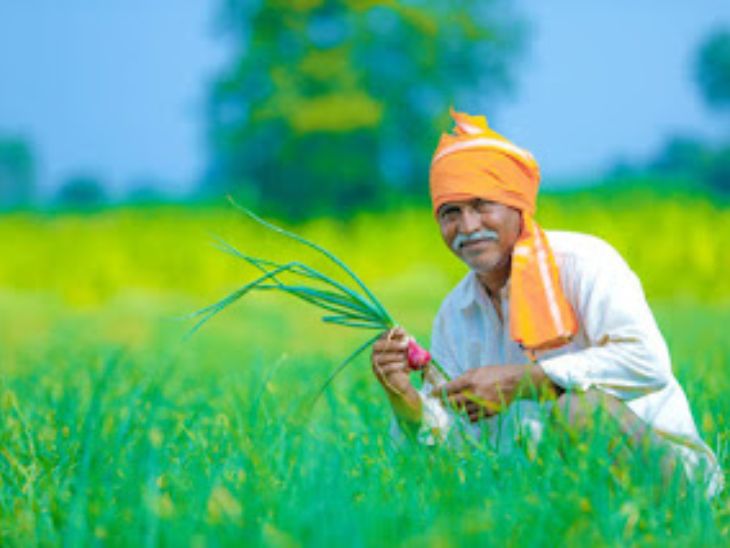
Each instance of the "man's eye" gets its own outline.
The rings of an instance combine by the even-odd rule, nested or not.
[[[441,210],[440,215],[441,219],[447,219],[452,218],[458,215],[459,211],[458,208],[454,207],[446,207]]]
[[[495,202],[489,200],[479,199],[474,204],[476,210],[480,212],[485,212],[490,210],[495,204]]]

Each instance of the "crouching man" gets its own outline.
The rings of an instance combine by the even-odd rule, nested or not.
[[[486,118],[451,112],[456,124],[453,134],[443,134],[431,163],[430,186],[433,210],[445,243],[471,270],[446,298],[434,322],[431,353],[452,380],[445,383],[432,375],[420,392],[411,384],[407,350],[409,335],[399,328],[386,332],[374,346],[371,358],[374,373],[383,386],[399,422],[430,433],[450,427],[442,402],[460,411],[473,423],[479,423],[500,449],[514,444],[517,430],[540,434],[547,404],[567,421],[578,425],[598,407],[611,415],[624,434],[635,441],[650,439],[665,444],[690,473],[705,469],[709,495],[722,489],[722,477],[714,454],[699,436],[683,391],[672,373],[668,350],[645,299],[639,280],[613,248],[598,238],[576,233],[544,231],[534,220],[540,169],[529,152],[518,147],[488,127]],[[540,396],[553,393],[551,402]],[[501,427],[488,428],[498,420]]]

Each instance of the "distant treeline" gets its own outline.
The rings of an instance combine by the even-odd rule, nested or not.
[[[229,193],[256,208],[294,219],[324,215],[345,215],[397,201],[423,199],[429,160],[440,131],[449,126],[448,107],[453,104],[464,110],[481,110],[487,102],[493,111],[511,88],[518,59],[527,43],[524,21],[500,0],[470,3],[429,3],[409,4],[335,0],[331,2],[299,2],[222,0],[219,28],[232,45],[232,55],[210,86],[206,113],[209,162],[195,193],[185,200],[210,200]],[[40,202],[60,208],[92,209],[111,202],[103,176],[82,172],[59,183],[56,193],[38,200],[36,154],[27,140],[0,136],[0,210],[29,207]],[[730,196],[730,132],[715,142],[705,142],[686,134],[670,138],[652,160],[642,165],[617,164],[613,176],[688,180],[698,190]],[[699,45],[693,65],[695,82],[708,108],[721,118],[730,116],[730,30],[720,27]],[[127,202],[159,202],[167,200],[152,180],[135,185],[137,189],[122,199]]]

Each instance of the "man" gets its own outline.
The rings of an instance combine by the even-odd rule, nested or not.
[[[485,118],[452,112],[456,133],[443,135],[431,163],[430,186],[433,209],[444,241],[471,270],[444,301],[433,325],[432,354],[453,380],[445,382],[432,369],[421,392],[412,387],[407,351],[410,338],[400,327],[385,334],[372,348],[373,371],[383,386],[400,423],[443,438],[452,420],[441,405],[441,401],[460,411],[501,449],[509,449],[519,432],[529,432],[538,438],[544,426],[546,406],[561,412],[575,425],[599,407],[611,415],[624,433],[638,444],[643,438],[666,446],[690,474],[704,469],[710,495],[721,489],[722,479],[715,456],[698,435],[684,392],[672,374],[668,351],[643,294],[640,282],[616,251],[606,243],[588,235],[560,232],[544,232],[534,219],[540,169],[531,155],[489,128]],[[543,396],[550,393],[559,398],[555,404]]]

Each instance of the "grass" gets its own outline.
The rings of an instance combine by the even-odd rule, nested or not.
[[[356,545],[537,544],[725,544],[730,536],[730,500],[725,493],[709,505],[697,490],[661,489],[650,465],[611,466],[602,450],[607,440],[599,434],[576,445],[562,460],[550,438],[538,452],[518,451],[506,458],[483,446],[449,451],[394,445],[388,434],[390,416],[385,398],[371,377],[365,356],[335,381],[311,412],[304,404],[340,360],[362,339],[362,334],[322,324],[308,305],[273,295],[252,295],[214,320],[187,343],[182,338],[191,325],[178,319],[256,275],[206,245],[211,230],[252,254],[289,259],[291,248],[278,248],[280,240],[265,238],[227,210],[123,210],[88,216],[11,216],[0,219],[0,417],[0,543],[4,545],[65,544]],[[544,224],[599,233],[617,246],[641,276],[672,352],[675,372],[687,393],[700,429],[728,469],[730,346],[724,327],[730,322],[730,293],[723,272],[729,214],[695,198],[683,202],[615,195],[610,203],[574,194],[544,204]],[[345,225],[322,219],[301,228],[307,236],[335,250],[420,340],[427,341],[431,320],[442,297],[464,272],[434,235],[427,211],[385,214],[397,232],[368,215]],[[392,240],[394,253],[383,253]]]

